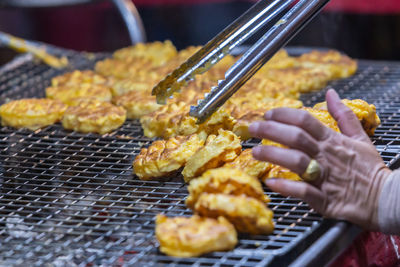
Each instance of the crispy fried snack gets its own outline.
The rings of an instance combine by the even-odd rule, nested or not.
[[[130,59],[144,59],[149,61],[156,66],[162,65],[166,63],[170,60],[177,56],[177,51],[175,47],[171,41],[167,40],[163,42],[158,41],[151,43],[139,43],[133,46],[128,47],[120,49],[114,52],[113,56],[114,58],[123,60]]]
[[[276,99],[265,99],[264,101],[260,101],[256,102],[250,98],[250,100],[244,101],[235,107],[231,105],[227,107],[231,112],[232,117],[236,118],[236,123],[233,128],[233,132],[237,135],[241,137],[242,140],[246,140],[252,137],[251,136],[248,130],[250,123],[263,119],[263,115],[269,110],[280,107],[302,108],[302,101],[288,98]]]
[[[73,102],[77,105],[69,107],[66,111],[62,120],[62,124],[65,129],[86,133],[90,132],[102,134],[110,132],[120,127],[125,122],[126,116],[126,112],[123,108],[112,105],[111,103],[94,100],[81,99]]]
[[[272,164],[271,163],[272,167],[269,171],[262,179],[263,180],[271,178],[282,178],[290,180],[299,181],[301,181],[302,180],[300,176],[297,174],[293,172],[288,169],[278,165]]]
[[[318,90],[326,86],[327,83],[330,79],[330,75],[326,70],[322,69],[318,69],[303,67],[291,67],[293,68],[277,69],[269,69],[261,74],[264,77],[274,81],[279,82],[290,89],[301,93],[305,93],[313,91]]]
[[[7,103],[0,106],[0,110],[1,124],[4,126],[10,126],[16,128],[27,128],[31,130],[36,130],[43,127],[53,124],[61,120],[62,117],[68,106],[57,100],[45,99],[36,99],[32,98],[28,99],[15,100]]]
[[[125,94],[113,98],[112,101],[115,105],[123,107],[127,112],[127,119],[138,119],[145,115],[149,114],[159,109],[162,106],[158,104],[157,105],[155,97],[151,95],[151,91],[132,91]]]
[[[124,59],[107,58],[107,59],[100,61],[95,64],[95,71],[100,74],[106,77],[112,77],[117,79],[121,79],[133,77],[141,81],[145,81],[145,78],[155,74],[149,71],[154,67],[152,62],[147,59],[143,58],[132,58]]]
[[[333,118],[327,110],[321,110],[312,108],[304,107],[302,109],[307,111],[316,118],[323,124],[329,128],[330,128],[335,131],[340,132],[339,128],[338,128],[336,120]]]
[[[325,52],[318,51],[314,51],[301,55],[296,61],[302,66],[310,68],[317,70],[321,70],[329,74],[330,79],[344,78],[348,77],[352,75],[356,72],[357,68],[357,62],[354,60],[338,52],[339,51],[330,50]]]
[[[185,181],[188,182],[195,177],[200,176],[204,172],[209,169],[216,168],[222,166],[224,163],[232,161],[240,154],[241,150],[240,138],[236,136],[233,132],[225,130],[220,129],[217,136],[215,135],[209,135],[205,143],[205,146],[200,149],[188,159],[187,163],[182,172]]]
[[[236,159],[231,162],[225,164],[224,167],[237,168],[251,176],[260,179],[265,176],[266,173],[271,169],[272,165],[272,164],[263,161],[259,161],[253,158],[251,149],[244,149]]]
[[[216,218],[218,219],[202,217],[195,215],[189,218],[185,217],[181,217],[169,218],[163,215],[157,215],[156,220],[156,228],[155,233],[160,245],[160,251],[170,256],[181,257],[195,257],[207,253],[215,251],[223,251],[232,250],[238,242],[236,230],[229,221],[222,217]]]
[[[267,208],[265,203],[254,198],[241,195],[242,196],[235,196],[223,194],[214,194],[202,193],[197,201],[195,205],[195,212],[201,216],[214,217],[223,216],[235,226],[236,230],[243,233],[258,234],[269,234],[274,230],[273,216],[273,212]]]
[[[46,96],[47,98],[59,100],[63,102],[68,105],[70,105],[70,101],[75,98],[90,98],[106,102],[111,101],[111,97],[112,98],[110,89],[107,85],[83,83],[79,85],[63,86],[50,87],[46,88]]]
[[[360,121],[366,133],[370,136],[374,135],[375,130],[381,123],[380,119],[376,113],[376,107],[372,104],[368,104],[367,102],[360,99],[348,100],[349,99],[344,99],[341,101],[353,111]],[[327,110],[326,102],[322,102],[315,105],[313,109],[322,110]]]
[[[158,140],[152,143],[149,148],[143,148],[138,156],[134,159],[133,165],[134,173],[142,180],[152,180],[150,179],[166,176],[172,174],[185,165],[188,159],[199,149],[205,144],[196,134],[188,136],[179,136],[171,138],[167,140]]]
[[[295,66],[296,62],[295,58],[289,56],[286,50],[282,49],[281,49],[258,71],[261,72],[265,71],[269,69],[278,69],[289,68]]]
[[[76,86],[82,84],[96,84],[103,85],[107,84],[108,80],[104,77],[98,74],[97,74],[91,70],[86,70],[82,71],[78,70],[74,70],[76,71],[71,72],[52,78],[51,82],[51,86],[53,87],[62,86]]]
[[[187,135],[195,133],[201,134],[204,137],[210,134],[217,133],[218,129],[224,129],[231,130],[235,122],[234,118],[229,115],[224,109],[219,109],[207,120],[201,124],[196,124],[196,118],[189,116],[189,112],[190,106],[183,102],[178,102],[169,104],[163,106],[156,111],[147,115],[143,116],[140,120],[142,127],[144,130],[144,135],[151,138],[154,137],[158,137],[167,138],[179,135]]]
[[[111,91],[113,96],[119,96],[127,93],[133,91],[143,91],[150,92],[150,95],[152,89],[161,78],[161,76],[156,74],[148,74],[138,75],[134,75],[136,76],[120,79],[110,79],[110,85]]]
[[[237,168],[226,167],[219,168],[208,170],[199,177],[192,180],[191,181],[188,187],[189,195],[185,203],[189,208],[193,209],[195,204],[202,193],[221,193],[231,195],[243,195],[254,198],[266,203],[270,201],[268,196],[264,194],[261,184],[258,179],[253,176],[251,176]]]

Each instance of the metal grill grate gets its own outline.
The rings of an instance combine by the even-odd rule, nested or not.
[[[150,265],[247,266],[288,263],[332,225],[309,209],[305,203],[269,192],[276,228],[272,234],[267,236],[253,236],[241,235],[239,244],[233,251],[212,253],[198,258],[182,259],[171,258],[159,253],[154,236],[154,216],[162,212],[172,216],[193,214],[183,204],[187,194],[186,187],[179,176],[163,182],[141,181],[132,174],[131,163],[141,147],[150,145],[151,140],[142,136],[140,125],[135,121],[128,121],[117,131],[103,136],[64,131],[60,125],[54,125],[35,132],[0,127],[0,236],[0,265],[40,265],[49,264],[53,266],[118,265]],[[400,122],[400,63],[385,63],[360,61],[360,70],[354,77],[331,83],[343,97],[364,99],[376,105],[382,122],[373,140],[386,163],[393,166],[397,160],[400,147],[399,131],[397,127]],[[61,73],[33,61],[26,54],[0,70],[0,104],[9,99],[44,96],[44,88],[50,84],[50,78]],[[77,55],[71,60],[76,68],[92,67],[94,61],[104,55],[90,59]],[[310,105],[323,100],[324,91],[302,96],[305,105]],[[243,147],[255,146],[258,140],[248,140]]]

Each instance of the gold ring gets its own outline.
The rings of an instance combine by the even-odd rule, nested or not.
[[[308,165],[306,170],[301,176],[304,180],[308,182],[312,182],[316,180],[320,177],[321,171],[320,165],[319,164],[316,160],[312,159]]]

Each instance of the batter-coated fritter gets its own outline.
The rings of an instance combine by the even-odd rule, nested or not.
[[[316,118],[323,124],[329,128],[337,132],[340,132],[339,128],[338,128],[336,120],[333,118],[327,110],[321,110],[313,108],[303,107],[302,109],[307,111]]]
[[[331,79],[327,71],[323,70],[304,67],[291,67],[293,68],[277,69],[270,69],[261,74],[266,78],[270,79],[274,81],[279,82],[291,89],[301,93],[305,93],[313,91],[318,90],[326,86],[327,82]]]
[[[302,101],[288,98],[284,98],[282,99],[266,99],[263,101],[256,101],[252,100],[244,101],[236,106],[229,105],[231,106],[226,107],[231,110],[231,115],[236,119],[236,123],[233,128],[233,132],[239,136],[244,140],[251,138],[249,131],[249,125],[253,122],[263,119],[264,114],[269,110],[280,107],[298,108],[302,107]]]
[[[151,91],[132,91],[127,93],[120,96],[114,97],[112,100],[113,103],[118,106],[122,106],[127,112],[127,119],[138,119],[145,115],[149,114],[159,109],[162,106],[158,104],[157,105],[155,96],[151,95]]]
[[[84,83],[91,84],[97,84],[104,85],[108,83],[107,79],[101,75],[97,74],[91,70],[86,70],[82,71],[78,70],[75,70],[75,71],[63,74],[52,78],[51,82],[51,86],[55,87],[60,86],[76,86]]]
[[[142,180],[148,180],[159,177],[168,176],[184,166],[188,159],[200,148],[204,145],[204,141],[200,139],[197,135],[192,135],[188,136],[179,136],[165,140],[157,140],[152,143],[149,148],[143,148],[140,153],[135,159],[133,165],[134,173]]]
[[[272,166],[272,167],[266,175],[262,178],[263,180],[271,178],[280,178],[297,181],[301,181],[302,180],[300,176],[297,174],[293,172],[288,169],[278,165],[271,164]]]
[[[121,79],[133,77],[142,81],[144,81],[144,77],[150,77],[155,74],[149,71],[155,66],[152,62],[147,59],[141,58],[120,59],[112,58],[107,58],[107,59],[100,61],[95,64],[95,71],[100,74],[108,78],[112,77],[117,79]]]
[[[267,195],[264,194],[261,184],[258,179],[253,176],[251,176],[237,168],[225,167],[208,170],[199,177],[192,179],[188,187],[189,195],[185,203],[189,208],[193,209],[195,204],[202,193],[221,193],[231,195],[243,195],[254,198],[266,203],[270,201]]]
[[[352,110],[360,121],[366,133],[370,136],[374,135],[375,130],[381,123],[380,119],[376,113],[376,107],[372,104],[368,104],[367,102],[360,99],[349,100],[347,99],[343,99],[342,102]],[[326,102],[315,104],[314,109],[323,110],[327,110]]]
[[[189,158],[182,172],[185,181],[188,182],[195,177],[200,176],[204,172],[209,169],[217,168],[223,165],[224,163],[232,161],[240,154],[241,150],[240,138],[236,136],[233,132],[225,130],[220,129],[217,136],[215,135],[208,135],[205,145]]]
[[[67,106],[61,102],[57,100],[45,99],[36,99],[32,98],[28,99],[15,100],[2,105],[0,108],[1,124],[4,126],[10,126],[16,128],[27,128],[31,130],[36,130],[43,127],[53,124],[60,121],[63,115],[67,108]]]
[[[354,60],[342,54],[337,51],[331,50],[325,52],[317,51],[316,50],[309,53],[306,53],[300,56],[296,61],[302,66],[310,68],[317,70],[321,70],[328,73],[330,79],[344,78],[348,77],[352,75],[356,72],[357,68],[357,62]]]
[[[215,251],[223,251],[232,250],[238,242],[237,237],[237,232],[231,223],[223,217],[216,218],[218,219],[202,217],[195,215],[189,218],[185,217],[179,217],[169,218],[163,215],[157,215],[156,220],[156,226],[155,233],[160,245],[160,251],[170,256],[179,257],[195,257],[207,253]]]
[[[97,100],[106,102],[111,101],[112,95],[109,87],[105,85],[84,83],[79,85],[50,87],[46,88],[46,96],[47,98],[59,100],[68,105],[70,105],[70,100],[77,98],[92,98]]]
[[[175,47],[171,41],[167,40],[163,42],[158,41],[150,43],[139,43],[132,46],[126,47],[118,50],[114,52],[113,56],[114,58],[123,60],[130,59],[144,59],[148,60],[157,66],[167,63],[170,60],[177,56],[177,51]]]
[[[252,150],[250,149],[244,149],[240,154],[234,161],[225,164],[224,167],[237,168],[251,176],[260,179],[265,176],[266,173],[271,169],[272,165],[272,164],[269,163],[264,161],[259,161],[255,159],[252,155]]]
[[[235,122],[234,118],[229,115],[224,109],[219,109],[209,118],[202,124],[196,124],[196,118],[189,116],[190,105],[183,102],[177,102],[165,105],[154,112],[144,116],[140,120],[141,124],[144,131],[144,135],[151,138],[154,137],[158,137],[167,138],[179,135],[187,135],[195,133],[201,134],[204,137],[210,134],[217,133],[218,129],[226,129],[231,130]]]
[[[256,199],[242,195],[240,196],[235,196],[223,194],[214,194],[202,193],[195,205],[195,212],[201,216],[214,217],[222,216],[224,217],[233,224],[238,232],[254,234],[269,234],[274,230],[273,212],[267,208],[265,203]]]
[[[96,100],[87,100],[83,99],[75,102],[76,105],[68,108],[64,114],[62,121],[62,124],[65,129],[72,130],[80,132],[89,133],[89,132],[102,134],[110,132],[120,127],[125,122],[126,116],[126,111],[121,107],[114,106],[113,104]]]
[[[279,69],[292,67],[296,64],[295,59],[294,57],[290,57],[285,49],[281,49],[258,71],[261,72],[265,71],[268,69]]]

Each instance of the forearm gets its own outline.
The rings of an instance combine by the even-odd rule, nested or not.
[[[384,184],[379,198],[378,211],[378,222],[380,230],[384,233],[389,234],[400,234],[400,168],[399,170],[393,171],[386,180]]]

